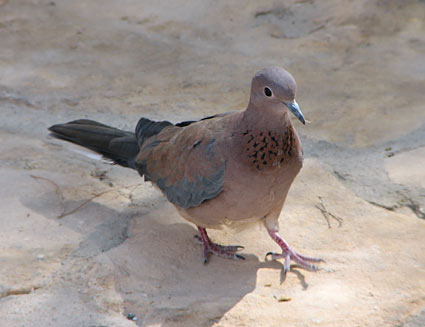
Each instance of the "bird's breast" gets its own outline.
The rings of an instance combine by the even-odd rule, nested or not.
[[[291,125],[283,133],[281,132],[270,130],[261,130],[257,131],[248,129],[242,132],[243,138],[243,151],[246,162],[249,166],[259,171],[272,171],[281,168],[289,163],[302,159],[301,146],[297,136]]]

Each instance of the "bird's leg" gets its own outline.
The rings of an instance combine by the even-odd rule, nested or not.
[[[317,258],[309,257],[299,254],[292,249],[289,245],[279,234],[277,230],[268,228],[268,232],[271,237],[282,249],[282,253],[280,254],[270,252],[266,254],[266,258],[270,254],[273,260],[280,258],[284,258],[285,262],[284,263],[284,271],[286,272],[290,270],[290,263],[292,259],[298,266],[311,271],[317,271],[318,269],[317,267],[309,262],[320,262],[324,260]]]
[[[204,264],[208,263],[209,254],[215,254],[221,257],[231,259],[246,259],[241,255],[234,253],[243,248],[243,246],[225,246],[217,244],[211,241],[209,237],[205,228],[198,226],[197,225],[200,235],[195,237],[203,246],[203,256]]]

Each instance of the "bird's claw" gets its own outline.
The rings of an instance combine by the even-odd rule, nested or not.
[[[220,250],[225,252],[229,252],[234,253],[244,249],[244,246],[238,245],[227,245],[229,246],[222,245],[212,242],[210,242],[211,247],[214,247]],[[194,235],[194,237],[197,243],[201,245],[203,245],[203,243],[201,237],[198,235]]]
[[[205,246],[204,244],[204,250],[203,263],[207,265],[210,254],[214,254],[220,257],[227,258],[227,259],[246,260],[244,259],[246,258],[241,255],[234,253],[234,252],[238,250],[230,251],[231,250],[226,251],[220,248],[220,246],[218,247],[214,246],[217,244],[215,244],[211,246]],[[224,247],[226,246],[221,246]]]
[[[276,254],[272,252],[268,252],[265,256],[266,260],[268,256],[271,255],[272,256],[272,260],[275,260],[273,258],[273,254]]]
[[[236,254],[237,251],[244,249],[244,247],[239,245],[233,245],[227,246],[218,244],[210,241],[205,243],[203,242],[201,237],[197,235],[193,236],[197,242],[204,247],[203,251],[203,263],[207,265],[210,254],[214,254],[221,257],[231,259],[235,259],[246,260],[242,255]]]
[[[280,253],[268,252],[265,257],[271,256],[271,260],[284,259],[284,272],[290,271],[291,264],[291,260],[293,260],[297,266],[310,271],[317,271],[318,267],[308,262],[323,262],[324,260],[317,258],[307,257],[299,254],[294,251],[288,251]]]

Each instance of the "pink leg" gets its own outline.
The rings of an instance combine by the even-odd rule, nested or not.
[[[282,253],[280,254],[270,252],[266,254],[266,256],[271,255],[273,260],[280,258],[285,258],[284,267],[284,271],[286,272],[290,270],[290,263],[292,259],[298,266],[311,271],[317,271],[318,269],[316,266],[307,262],[322,262],[323,260],[319,258],[308,257],[299,254],[292,249],[289,245],[279,234],[276,230],[268,229],[269,234],[274,241],[282,248]]]
[[[208,263],[209,254],[215,254],[221,257],[231,259],[246,259],[241,255],[234,253],[243,248],[242,246],[225,246],[217,244],[211,241],[207,233],[206,229],[201,227],[197,226],[201,236],[195,236],[196,239],[202,243],[203,247],[203,252],[204,264]]]

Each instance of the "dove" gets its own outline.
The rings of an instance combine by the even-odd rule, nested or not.
[[[215,243],[209,238],[206,229],[219,229],[225,226],[235,227],[262,221],[270,237],[281,247],[282,253],[266,253],[274,260],[283,258],[285,272],[290,270],[292,262],[302,268],[312,271],[318,270],[314,263],[323,260],[302,255],[293,250],[279,233],[279,217],[291,185],[302,167],[303,153],[299,137],[291,122],[288,112],[292,113],[304,125],[305,119],[295,99],[296,82],[290,73],[279,67],[268,67],[257,72],[252,79],[249,103],[245,110],[218,114],[195,121],[185,121],[175,124],[168,121],[155,121],[145,118],[139,120],[134,132],[125,131],[91,120],[81,119],[62,124],[53,125],[49,129],[53,137],[71,142],[93,151],[116,164],[136,170],[143,178],[156,186],[174,206],[183,218],[196,225],[199,232],[198,240],[203,246],[203,262],[207,263],[211,254],[230,259],[245,259],[237,252],[244,247],[234,245],[226,246]]]

